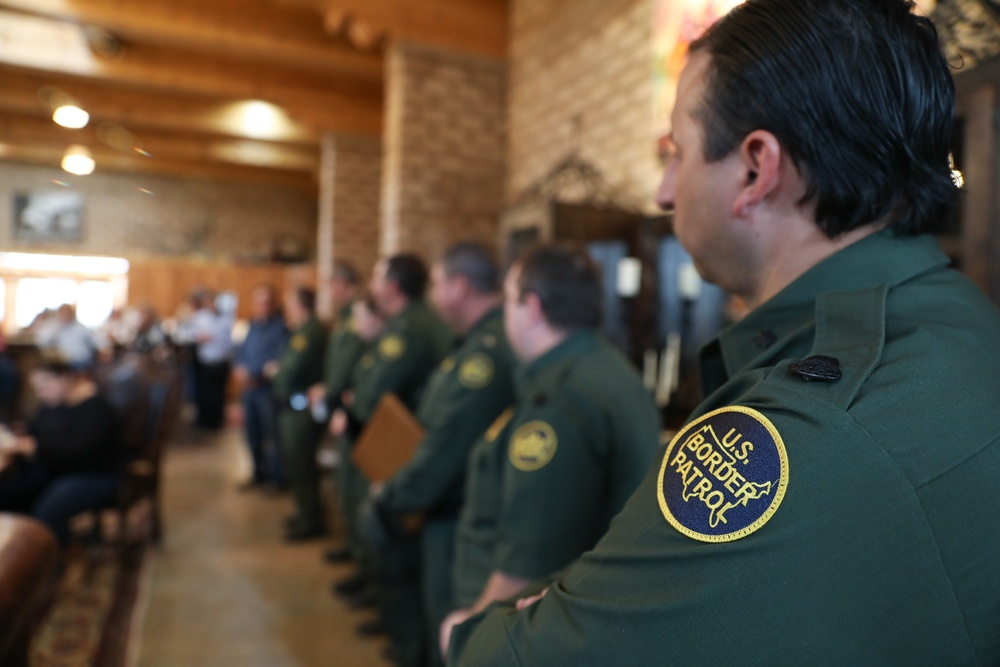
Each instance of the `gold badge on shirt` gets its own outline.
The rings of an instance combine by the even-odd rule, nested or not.
[[[303,351],[307,348],[308,342],[307,337],[303,334],[297,334],[290,339],[290,345],[291,349],[297,352]]]
[[[547,465],[554,458],[558,444],[558,440],[555,432],[551,425],[542,421],[531,421],[520,426],[515,432],[511,438],[508,452],[510,461],[515,468],[528,472],[539,470]]]
[[[708,413],[687,425],[676,435],[667,448],[661,464],[657,487],[657,498],[664,517],[671,526],[688,537],[705,542],[728,542],[747,537],[761,528],[770,520],[782,502],[789,480],[788,458],[781,435],[771,421],[759,411],[740,406],[732,406]]]
[[[384,336],[379,343],[378,350],[380,357],[386,361],[395,361],[401,358],[405,352],[406,348],[406,344],[405,339],[400,335],[395,333],[391,333]]]
[[[475,390],[488,386],[492,381],[494,374],[494,365],[490,357],[482,353],[474,353],[468,357],[463,361],[459,370],[459,381],[466,388]]]

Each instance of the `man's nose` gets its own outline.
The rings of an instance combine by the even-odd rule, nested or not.
[[[671,211],[674,207],[675,185],[676,163],[672,160],[665,168],[661,182],[656,195],[656,203],[663,211]]]

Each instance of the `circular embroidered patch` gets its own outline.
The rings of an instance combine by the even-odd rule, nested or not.
[[[551,461],[556,452],[558,442],[554,429],[547,423],[540,421],[531,421],[520,426],[511,437],[509,448],[509,459],[514,467],[520,470],[529,472],[541,469]]]
[[[380,340],[378,348],[379,354],[385,361],[395,361],[402,357],[405,351],[406,347],[405,339],[399,334],[391,333],[386,335]]]
[[[659,505],[667,521],[683,535],[705,542],[726,542],[741,539],[760,529],[777,510],[785,494],[789,477],[787,454],[779,432],[763,414],[750,408],[733,406],[711,412],[684,427],[672,440],[662,461],[657,488]]]
[[[490,357],[482,353],[474,353],[465,359],[462,363],[459,372],[459,379],[461,384],[469,389],[479,389],[488,386],[492,380],[494,375],[494,365]]]
[[[442,361],[439,368],[442,373],[447,374],[451,372],[454,368],[456,363],[453,357],[448,357]]]
[[[292,337],[290,341],[290,345],[291,349],[297,352],[300,352],[306,349],[308,341],[305,335],[301,334],[297,334]]]

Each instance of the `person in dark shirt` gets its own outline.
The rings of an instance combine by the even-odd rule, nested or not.
[[[117,413],[108,401],[100,395],[94,382],[65,363],[49,362],[32,372],[30,382],[41,406],[27,425],[26,434],[0,448],[0,511],[14,511],[30,514],[47,525],[63,545],[69,540],[69,519],[80,513],[108,506],[114,502],[117,493],[121,455],[121,425]]]
[[[241,392],[244,414],[245,433],[252,464],[251,477],[241,485],[242,491],[265,487],[274,488],[285,486],[285,477],[278,446],[277,417],[271,382],[278,369],[278,362],[290,336],[284,320],[279,311],[275,289],[269,285],[258,285],[252,293],[253,318],[246,337],[237,353],[234,375]]]

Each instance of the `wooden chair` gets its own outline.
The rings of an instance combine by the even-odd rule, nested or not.
[[[128,546],[128,516],[133,508],[142,501],[149,501],[151,510],[151,527],[148,538],[156,545],[162,537],[162,515],[160,497],[161,464],[163,449],[179,417],[180,401],[180,380],[176,371],[162,366],[142,355],[127,355],[102,371],[99,381],[106,396],[122,417],[124,448],[118,498],[113,510],[117,512],[119,543],[120,548]]]

